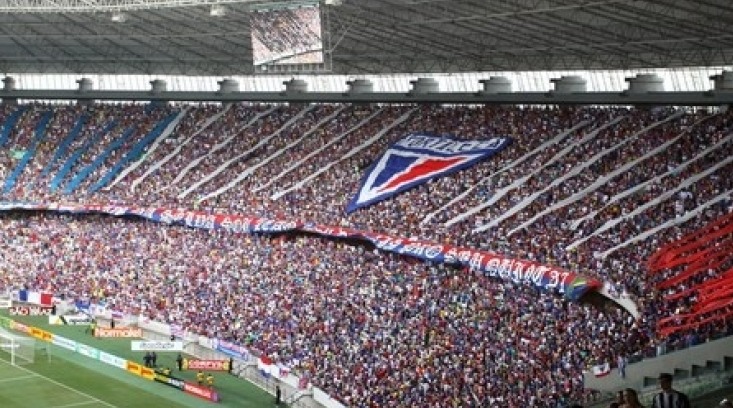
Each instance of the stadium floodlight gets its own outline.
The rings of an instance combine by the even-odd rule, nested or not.
[[[21,365],[30,364],[35,361],[35,339],[28,337],[13,334],[3,329],[0,329],[0,359],[8,361],[12,365]]]
[[[169,8],[192,7],[204,7],[216,5],[262,2],[262,0],[13,0],[9,1],[0,1],[0,13],[92,13],[122,11],[131,11]]]

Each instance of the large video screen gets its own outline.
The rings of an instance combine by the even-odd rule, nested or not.
[[[320,8],[318,2],[298,2],[296,3],[282,3],[278,5],[268,4],[266,9],[253,8],[250,13],[254,66],[284,64],[322,64],[324,59]]]

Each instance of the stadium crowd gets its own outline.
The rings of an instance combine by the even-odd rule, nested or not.
[[[656,337],[656,321],[674,313],[674,306],[644,273],[644,262],[658,247],[733,210],[731,196],[690,218],[630,246],[615,247],[643,232],[688,213],[717,195],[733,192],[730,164],[713,170],[696,183],[681,183],[723,161],[730,150],[731,115],[660,110],[405,106],[283,106],[235,105],[224,110],[210,105],[192,108],[162,148],[147,154],[143,164],[107,192],[66,196],[53,193],[32,178],[22,179],[34,187],[5,199],[122,203],[203,209],[209,211],[311,221],[483,249],[565,268],[612,283],[615,292],[631,295],[641,307],[641,318],[634,319],[620,309],[603,309],[567,302],[556,295],[449,266],[429,263],[378,251],[362,243],[295,234],[233,236],[226,232],[193,230],[113,217],[4,213],[0,291],[23,286],[81,298],[93,297],[120,311],[182,325],[195,332],[237,341],[311,376],[314,383],[350,406],[533,406],[558,407],[590,396],[583,388],[582,371],[595,364],[614,361],[618,355],[650,355],[662,344],[674,347],[686,336]],[[457,135],[469,139],[510,134],[514,144],[495,158],[347,215],[343,211],[368,166],[393,142],[410,131]],[[117,115],[141,119],[146,110],[134,107],[103,107],[68,151],[68,156],[98,133],[94,131]],[[733,332],[731,318],[706,325],[698,341]],[[444,223],[496,196],[497,202],[448,227]],[[252,173],[232,188],[203,202],[200,198],[223,187],[250,169]],[[480,234],[472,230],[516,208],[519,212]],[[578,200],[544,215],[540,213],[576,193]],[[604,223],[622,216],[630,218],[590,238]],[[112,139],[107,139],[84,159],[89,163]],[[41,168],[54,150],[48,147],[34,166]],[[637,160],[631,170],[615,175],[612,171]],[[455,203],[450,201],[468,189],[474,193]],[[169,152],[180,147],[178,154],[156,167]],[[178,198],[198,181],[206,181],[184,197]],[[75,121],[67,115],[57,122],[71,126]],[[593,190],[592,182],[605,177],[609,180]],[[665,192],[671,192],[669,200],[652,201]],[[588,240],[569,250],[567,246],[584,237]],[[649,209],[637,214],[632,211],[649,202]],[[679,136],[667,149],[653,150]],[[15,139],[17,147],[27,146],[28,140]],[[587,165],[576,177],[569,171]],[[499,193],[507,186],[514,187],[502,198]],[[642,184],[638,193],[623,195]],[[533,202],[525,199],[539,191]]]
[[[45,166],[50,160],[53,155],[58,151],[60,143],[68,136],[81,117],[81,108],[77,106],[63,106],[53,110],[53,117],[48,125],[46,135],[40,142],[38,148],[35,152],[32,166],[27,166],[19,175],[16,181],[16,186],[22,196],[26,188],[33,189],[32,184],[41,174]],[[11,137],[11,141],[15,141],[21,146],[21,150],[26,147],[30,147],[30,141],[23,141]],[[26,113],[34,111],[48,111],[52,107],[37,107],[26,112]],[[32,128],[36,128],[38,124],[34,123]]]
[[[254,65],[286,58],[288,63],[318,63],[323,62],[322,53],[315,53],[311,51],[322,51],[320,8],[316,7],[297,7],[272,10],[253,11],[250,16],[250,24],[253,42]],[[296,57],[302,53],[302,58],[293,61],[292,57]]]

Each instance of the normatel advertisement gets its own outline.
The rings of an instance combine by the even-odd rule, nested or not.
[[[9,309],[12,305],[12,300],[8,299],[0,299],[0,309]]]
[[[124,328],[112,328],[96,327],[94,334],[95,337],[110,338],[143,338],[143,330],[139,328],[132,328],[128,327]]]
[[[230,362],[227,360],[210,360],[188,359],[184,359],[182,367],[185,370],[191,370],[214,371],[230,371]]]

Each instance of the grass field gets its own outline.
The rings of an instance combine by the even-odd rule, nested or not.
[[[85,407],[90,408],[115,407],[119,408],[152,406],[169,407],[184,407],[175,402],[109,377],[103,377],[99,374],[80,366],[59,360],[52,361],[38,362],[29,366],[13,366],[5,361],[0,361],[0,406],[11,408],[50,408]]]
[[[85,357],[68,350],[37,340],[35,345],[42,348],[36,355],[35,363],[20,367],[11,366],[3,356],[0,365],[0,407],[17,408],[115,407],[119,408],[154,407],[260,408],[273,406],[274,398],[260,388],[227,373],[214,373],[216,388],[221,398],[220,403],[211,403],[158,383],[143,379],[125,371]],[[130,351],[130,339],[101,339],[85,334],[83,326],[49,326],[46,317],[12,317],[16,320],[91,346],[126,359],[142,364],[143,353]],[[158,366],[175,367],[175,353],[159,353]],[[178,372],[174,370],[175,376],[191,381],[195,379],[195,372]]]

